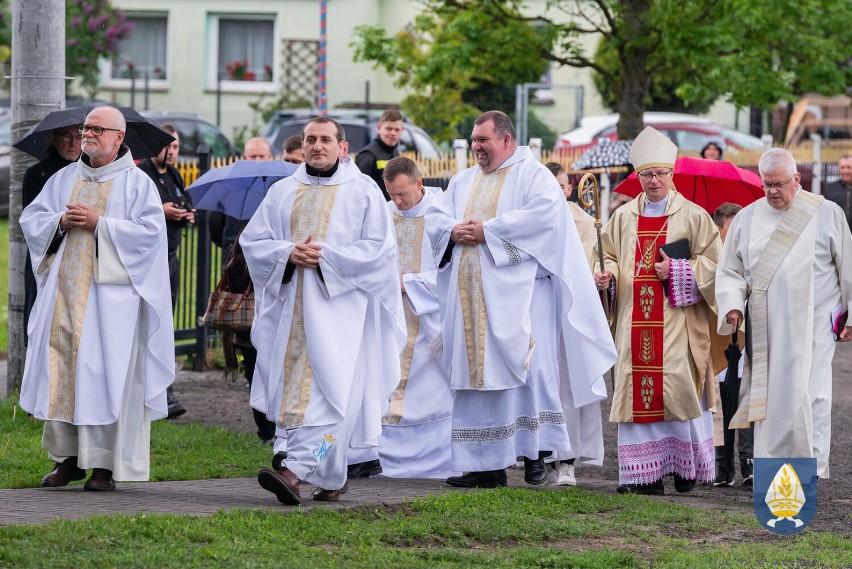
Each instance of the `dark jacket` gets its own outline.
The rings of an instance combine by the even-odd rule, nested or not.
[[[849,227],[852,228],[852,185],[844,185],[839,179],[838,181],[827,185],[823,192],[824,197],[840,206],[843,210],[846,216]]]
[[[27,207],[39,194],[51,176],[72,162],[61,157],[55,150],[51,150],[50,155],[46,158],[26,170],[22,184],[22,207]]]
[[[191,209],[193,205],[190,197],[184,190],[184,182],[178,170],[171,166],[167,166],[167,172],[173,177],[178,191],[171,191],[160,183],[161,176],[150,158],[140,162],[137,166],[151,178],[158,190],[162,203],[172,202],[176,206]],[[168,249],[170,255],[175,254],[180,245],[181,239],[181,230],[187,224],[182,221],[166,220]]]
[[[391,147],[383,143],[378,135],[371,143],[360,150],[355,157],[355,163],[361,172],[372,178],[377,184],[382,191],[386,200],[390,201],[390,197],[387,193],[382,175],[385,166],[388,161],[393,158],[400,155],[399,145]]]

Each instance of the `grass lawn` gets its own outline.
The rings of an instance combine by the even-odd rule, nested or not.
[[[798,537],[779,538],[761,529],[752,517],[711,512],[637,496],[604,495],[578,489],[563,491],[503,489],[414,499],[398,507],[372,507],[355,510],[234,510],[207,517],[160,515],[99,516],[80,521],[55,521],[43,526],[14,526],[0,528],[0,565],[7,567],[140,567],[219,567],[376,568],[486,567],[490,569],[594,567],[661,568],[849,567],[852,563],[852,542],[832,535],[807,531]]]
[[[177,425],[164,421],[156,421],[152,424],[151,443],[151,481],[246,477],[256,476],[258,465],[268,464],[270,458],[270,447],[262,445],[256,435],[236,433],[222,428],[211,428],[191,424]],[[17,397],[12,397],[0,400],[0,454],[2,461],[0,472],[0,489],[38,487],[41,478],[54,467],[41,446],[42,422],[32,419],[17,406]]]

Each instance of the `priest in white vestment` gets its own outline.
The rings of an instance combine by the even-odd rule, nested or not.
[[[716,297],[720,316],[719,334],[728,334],[742,325],[744,313],[747,342],[746,361],[740,391],[740,406],[731,423],[731,428],[747,428],[749,422],[754,422],[754,458],[817,458],[817,476],[828,479],[831,429],[832,381],[832,360],[835,349],[834,326],[840,342],[851,340],[850,327],[835,323],[835,314],[848,309],[852,300],[852,238],[842,210],[832,202],[803,190],[794,157],[784,149],[770,149],[759,160],[759,170],[766,196],[743,209],[732,221],[717,270]]]
[[[323,116],[310,120],[303,131],[303,150],[307,160],[292,176],[274,184],[239,239],[256,289],[255,319],[250,338],[259,352],[250,403],[277,424],[274,452],[286,451],[286,458],[273,460],[273,469],[260,469],[258,483],[287,505],[301,504],[300,481],[318,485],[314,500],[335,501],[346,491],[347,450],[377,446],[387,397],[399,382],[399,354],[405,343],[405,325],[399,286],[398,257],[391,218],[377,185],[362,175],[351,161],[342,161],[344,133],[338,122]]]
[[[491,110],[476,119],[471,140],[479,164],[453,177],[447,191],[436,199],[425,219],[435,261],[439,268],[438,286],[441,308],[443,356],[455,394],[451,443],[453,470],[467,473],[447,479],[448,484],[466,487],[493,487],[506,485],[505,468],[523,457],[526,482],[539,485],[546,480],[545,458],[571,449],[560,392],[560,382],[576,408],[607,397],[602,376],[615,360],[615,350],[592,279],[587,278],[588,265],[562,192],[550,172],[533,157],[529,147],[518,147],[512,121],[503,113]]]
[[[605,268],[594,274],[599,288],[610,288],[615,305],[613,328],[619,359],[612,376],[615,384],[610,420],[618,423],[619,493],[664,494],[663,476],[674,474],[676,492],[690,492],[697,481],[710,482],[714,476],[713,424],[710,410],[715,409],[714,375],[710,339],[716,263],[721,247],[718,229],[708,212],[686,199],[673,186],[673,170],[678,148],[663,134],[648,126],[633,142],[629,156],[644,190],[635,199],[616,210],[604,229],[602,243]],[[682,243],[680,258],[670,258],[660,247],[677,242]]]
[[[437,272],[425,228],[424,214],[431,202],[442,194],[441,188],[425,188],[416,163],[409,158],[400,156],[389,161],[383,171],[386,190],[391,199],[388,203],[393,219],[400,259],[401,283],[408,336],[406,346],[401,355],[401,375],[399,383],[391,395],[388,411],[383,418],[383,428],[378,449],[384,476],[392,477],[425,478],[446,478],[452,474],[450,441],[451,435],[453,395],[444,368],[429,344],[440,336],[440,315],[436,287]]]
[[[167,416],[166,389],[174,380],[174,346],[164,217],[156,188],[147,175],[136,167],[128,148],[122,144],[126,127],[122,113],[113,107],[101,107],[92,111],[81,128],[83,157],[55,174],[32,204],[23,211],[20,222],[34,263],[38,294],[28,326],[29,341],[20,398],[21,408],[45,422],[43,444],[57,467],[42,480],[42,486],[58,487],[86,477],[86,469],[94,469],[83,487],[87,490],[114,490],[116,481],[143,481],[149,478],[150,420]]]

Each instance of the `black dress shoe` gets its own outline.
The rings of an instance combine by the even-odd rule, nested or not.
[[[350,479],[365,478],[373,475],[377,475],[382,472],[382,468],[378,459],[350,465],[347,468],[347,478]]]
[[[695,479],[686,479],[676,474],[674,475],[675,483],[675,490],[680,493],[686,493],[692,491],[695,485],[696,481]]]
[[[488,488],[505,487],[507,484],[507,476],[504,469],[497,470],[465,473],[465,475],[449,477],[445,482],[451,486],[473,488]]]
[[[111,491],[115,490],[116,486],[114,479],[112,477],[112,471],[106,469],[94,468],[91,475],[84,485],[84,490],[91,491]]]
[[[530,459],[524,456],[524,479],[528,484],[537,485],[544,483],[547,477],[547,473],[544,458]]]
[[[662,478],[651,484],[622,484],[617,487],[617,492],[621,494],[661,495],[664,495],[664,488]]]
[[[86,471],[78,467],[77,462],[77,457],[69,457],[61,463],[55,463],[55,467],[53,471],[44,477],[41,482],[41,487],[63,487],[73,481],[81,480],[86,477]]]
[[[167,419],[173,419],[186,413],[186,409],[174,394],[172,387],[170,385],[167,389]]]

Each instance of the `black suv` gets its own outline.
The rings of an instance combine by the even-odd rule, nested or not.
[[[194,113],[162,110],[154,111],[140,111],[140,114],[152,121],[161,124],[168,123],[174,126],[178,133],[180,140],[180,152],[179,159],[184,158],[192,160],[197,159],[197,154],[196,150],[199,144],[203,143],[210,146],[212,157],[223,157],[240,156],[235,146],[219,127],[203,119]]]
[[[336,120],[344,128],[349,146],[349,152],[355,154],[377,136],[377,127],[381,111],[369,112],[354,110],[333,110],[326,115]],[[304,127],[308,120],[320,114],[312,109],[278,111],[264,127],[263,135],[270,144],[274,154],[281,154],[284,141],[292,135],[301,135]],[[424,159],[437,159],[440,153],[437,145],[424,130],[405,119],[403,132],[400,141],[402,151],[414,151]]]

